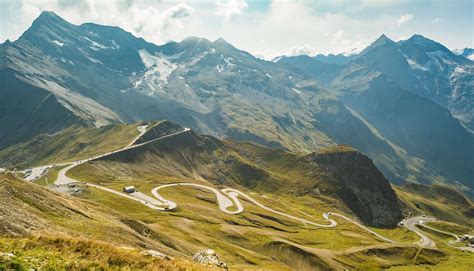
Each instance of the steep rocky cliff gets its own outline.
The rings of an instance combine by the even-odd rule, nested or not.
[[[319,152],[308,155],[307,158],[322,169],[329,173],[336,188],[336,193],[359,218],[365,224],[378,227],[391,227],[396,225],[402,218],[402,213],[398,197],[383,174],[377,169],[369,158],[363,154],[345,145],[338,145],[323,150]]]

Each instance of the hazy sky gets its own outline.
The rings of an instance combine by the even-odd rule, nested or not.
[[[0,0],[0,43],[7,39],[15,40],[30,26],[32,21],[44,10],[51,10],[72,23],[79,24],[87,22],[119,26],[132,33],[154,43],[161,44],[171,40],[180,40],[188,36],[204,37],[213,40],[222,37],[239,48],[250,52],[258,56],[268,58],[283,54],[300,54],[333,53],[345,52],[364,47],[383,33],[395,40],[408,38],[413,34],[418,33],[442,43],[451,49],[470,47],[474,47],[474,1],[470,0],[306,0],[257,0],[176,1],[154,0]]]

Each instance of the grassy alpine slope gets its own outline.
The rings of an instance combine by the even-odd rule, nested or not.
[[[394,187],[398,195],[403,201],[407,210],[420,214],[425,213],[429,214],[439,219],[450,221],[472,228],[474,227],[474,207],[471,201],[462,194],[452,188],[441,185],[434,185],[430,186],[421,184],[409,183],[404,185]]]
[[[78,196],[108,207],[144,223],[151,229],[166,236],[166,244],[189,256],[198,249],[212,248],[216,250],[223,260],[235,269],[257,269],[262,267],[279,270],[344,269],[375,269],[395,267],[435,266],[449,262],[468,263],[472,256],[443,246],[439,250],[415,248],[411,245],[418,240],[417,236],[403,228],[385,229],[373,229],[378,232],[401,243],[393,245],[382,242],[358,227],[343,220],[338,220],[339,225],[335,228],[315,228],[263,210],[244,200],[245,212],[238,215],[225,214],[218,209],[214,195],[204,190],[186,187],[173,187],[159,192],[163,196],[179,204],[174,212],[157,212],[142,205],[93,188],[88,188]],[[253,144],[219,140],[190,132],[175,136],[82,165],[72,170],[69,175],[80,180],[99,184],[120,191],[125,185],[134,185],[143,193],[151,195],[150,190],[158,185],[175,182],[193,182],[218,187],[231,187],[241,189],[265,205],[281,211],[322,223],[321,214],[327,211],[336,211],[356,218],[349,199],[344,200],[340,192],[349,187],[342,177],[323,170],[308,157],[268,148]],[[356,151],[346,146],[327,148],[320,155],[357,155]],[[406,202],[400,208],[411,210]],[[364,165],[360,170],[371,170]],[[355,169],[342,167],[349,172]],[[364,197],[364,193],[352,195]]]
[[[126,125],[111,125],[98,128],[90,127],[72,126],[59,133],[50,135],[46,134],[42,134],[25,143],[20,143],[9,147],[5,149],[0,150],[0,167],[13,167],[22,168],[55,163],[72,161],[91,157],[124,147],[130,143],[132,139],[139,135],[138,127],[140,123]]]
[[[65,237],[66,236],[57,237],[42,235],[37,235],[29,237],[0,237],[0,251],[10,251],[15,256],[10,256],[4,255],[0,256],[0,270],[30,270],[36,268],[43,270],[122,270],[125,266],[130,270],[167,270],[212,270],[182,259],[164,260],[145,255],[140,253],[140,249],[131,247],[118,247],[110,243],[106,242],[89,239]]]
[[[53,192],[43,187],[21,180],[10,174],[0,174],[0,201],[2,205],[0,209],[0,217],[8,219],[0,219],[0,269],[28,270],[34,268],[53,270],[64,269],[72,270],[99,269],[116,269],[120,267],[127,266],[132,269],[155,270],[204,270],[184,258],[176,251],[165,245],[157,238],[151,238],[146,226],[142,223],[102,205]],[[145,249],[154,249],[176,257],[172,260],[164,260],[145,256],[139,253]],[[11,252],[13,256],[6,255]]]
[[[13,252],[15,257],[5,262],[8,268],[40,266],[52,268],[117,268],[123,264],[135,269],[168,270],[183,268],[200,270],[186,260],[199,250],[211,248],[234,270],[325,270],[394,268],[399,269],[429,268],[441,270],[462,266],[472,269],[473,256],[444,245],[445,237],[430,235],[438,245],[438,249],[420,249],[411,245],[419,239],[413,232],[400,228],[370,228],[398,243],[392,244],[386,243],[346,220],[335,218],[339,225],[334,228],[317,228],[262,209],[242,198],[245,212],[237,215],[225,214],[218,209],[214,193],[197,188],[176,187],[160,190],[161,195],[177,203],[179,208],[170,212],[160,212],[107,192],[82,185],[74,197],[52,192],[37,185],[20,181],[10,175],[1,175],[0,200],[6,207],[0,210],[0,216],[11,218],[3,221],[0,252]],[[463,203],[456,197],[438,198],[443,203],[429,202],[430,195],[416,193],[404,187],[394,187],[397,197],[391,188],[382,188],[389,183],[379,178],[377,170],[365,156],[348,146],[334,146],[310,155],[301,155],[244,142],[224,141],[190,131],[80,165],[67,173],[71,177],[121,191],[123,186],[133,185],[149,196],[151,189],[161,184],[176,182],[194,182],[218,188],[229,187],[240,189],[263,204],[277,210],[326,225],[321,215],[327,211],[342,213],[369,224],[390,223],[380,219],[376,209],[366,208],[369,212],[361,212],[357,205],[358,200],[376,206],[371,200],[389,199],[385,193],[392,193],[396,198],[378,207],[393,212],[391,216],[398,217],[398,211],[428,214],[443,204],[452,211]],[[143,141],[181,130],[179,126],[165,121],[150,124]],[[448,224],[457,229],[458,235],[470,229],[460,210],[442,218],[462,224]],[[145,249],[157,250],[175,257],[171,262],[143,256],[140,252]],[[36,182],[41,185],[49,185],[59,169],[54,169]],[[441,195],[448,190],[439,187],[431,189]],[[134,136],[120,144],[127,145]],[[135,132],[138,124],[131,126]],[[84,153],[91,150],[86,146]]]

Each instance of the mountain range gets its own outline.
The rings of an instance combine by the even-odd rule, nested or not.
[[[383,35],[359,54],[323,62],[320,57],[301,56],[280,58],[276,63],[259,59],[221,39],[214,41],[192,37],[162,45],[152,44],[119,28],[88,23],[77,25],[71,24],[52,12],[43,12],[17,41],[0,44],[0,126],[0,149],[12,150],[42,134],[54,134],[72,125],[89,127],[110,124],[167,119],[186,127],[191,127],[202,133],[218,137],[252,141],[264,145],[306,154],[334,144],[348,144],[368,155],[390,181],[396,183],[404,181],[452,183],[466,190],[473,189],[474,161],[473,62],[467,58],[453,53],[441,44],[418,35],[397,43]],[[4,166],[9,166],[5,160],[1,159]]]
[[[271,61],[259,59],[220,38],[214,41],[195,37],[159,45],[148,42],[119,28],[89,23],[73,25],[52,12],[43,12],[18,40],[0,45],[0,270],[76,270],[129,268],[135,270],[355,270],[417,269],[452,270],[473,268],[472,227],[474,223],[473,190],[474,138],[472,126],[473,63],[468,49],[452,52],[441,44],[419,35],[397,42],[383,35],[357,54],[283,56]]]

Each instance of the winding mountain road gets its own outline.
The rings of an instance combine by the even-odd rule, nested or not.
[[[453,233],[448,232],[434,228],[425,224],[425,220],[420,220],[418,224],[420,227],[428,229],[432,231],[434,231],[450,236],[451,236],[456,240],[451,240],[447,242],[449,243],[442,242],[445,243],[445,244],[454,248],[466,251],[474,252],[474,247],[464,246],[463,247],[455,246],[453,244],[462,242],[462,241],[461,237]],[[428,221],[434,221],[438,221],[435,219],[433,219]]]
[[[168,211],[177,208],[178,204],[159,195],[159,191],[168,188],[179,186],[185,186],[198,188],[208,190],[215,194],[219,208],[223,212],[230,214],[238,214],[244,212],[244,207],[238,198],[242,198],[267,211],[302,223],[318,227],[330,228],[337,226],[337,222],[330,217],[333,216],[341,218],[356,225],[367,232],[384,241],[390,243],[395,243],[397,242],[383,236],[354,220],[342,214],[330,212],[325,212],[322,216],[329,224],[321,224],[305,219],[294,216],[274,209],[262,204],[245,193],[239,190],[231,188],[226,188],[219,190],[213,187],[205,185],[188,182],[181,183],[173,183],[161,185],[150,190],[154,198],[138,192],[128,194],[95,184],[89,183],[83,183],[87,185],[140,203],[152,209],[160,211]],[[90,158],[69,163],[57,164],[55,165],[67,165],[58,173],[58,177],[55,183],[58,186],[76,183],[82,183],[65,175],[68,171],[84,163],[127,150],[135,148],[173,136],[190,131],[190,128],[185,128],[181,131],[162,136],[146,142],[135,144],[136,141],[147,132],[147,126],[141,126],[137,129],[141,132],[133,141],[124,148],[110,152]],[[434,220],[433,218],[421,217],[414,217],[404,220],[404,226],[418,235],[422,238],[415,244],[421,247],[431,248],[435,247],[435,243],[425,234],[421,230],[416,227],[417,224],[421,225],[425,222]],[[473,250],[456,247],[460,249],[472,251]],[[49,166],[37,167],[41,169]],[[228,209],[234,207],[233,211]],[[456,235],[450,234],[454,236],[459,240]]]
[[[113,151],[115,152],[110,152],[94,157],[84,160],[46,165],[36,167],[22,171],[25,175],[27,171],[31,172],[24,178],[27,181],[33,181],[37,179],[47,172],[47,170],[53,167],[64,166],[68,166],[61,170],[58,174],[58,178],[55,184],[60,185],[75,182],[75,180],[69,178],[64,174],[71,169],[83,163],[103,157],[108,155],[128,149],[132,147],[139,138],[140,138],[146,133],[147,129],[147,125],[137,127],[139,135],[132,140],[127,146],[119,150]],[[144,144],[139,144],[133,147],[136,147]]]
[[[426,217],[420,216],[415,216],[417,217],[412,217],[404,220],[404,227],[420,236],[420,241],[416,244],[422,247],[432,248],[435,247],[435,244],[426,234],[416,227],[416,225],[423,221],[435,221],[433,220],[435,219]]]
[[[55,182],[56,185],[64,185],[79,182],[76,180],[66,176],[66,173],[70,170],[84,163],[98,159],[104,157],[127,150],[139,147],[148,144],[173,136],[190,131],[190,128],[185,128],[181,131],[162,136],[149,141],[138,144],[134,144],[139,138],[145,134],[147,130],[147,126],[141,126],[137,129],[141,132],[134,140],[125,147],[117,150],[100,155],[88,159],[76,161],[59,171],[57,180]]]

